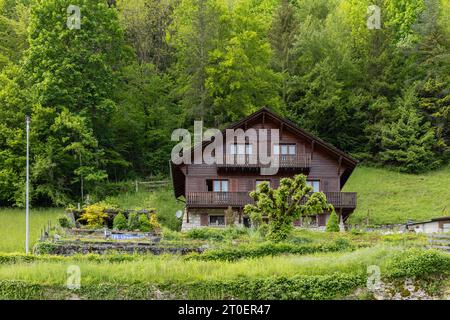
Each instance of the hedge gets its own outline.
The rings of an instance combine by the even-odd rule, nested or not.
[[[343,297],[349,294],[357,288],[365,284],[365,275],[353,275],[336,273],[331,275],[319,275],[315,276],[303,275],[290,277],[278,276],[252,279],[250,278],[226,280],[199,281],[184,283],[138,284],[125,285],[108,283],[93,285],[82,285],[80,289],[70,290],[63,286],[38,285],[20,281],[14,281],[6,280],[0,281],[0,299],[65,299],[75,296],[81,299],[206,299],[248,299],[257,300],[278,299],[282,300],[287,299],[303,300],[308,299],[334,299]]]
[[[441,251],[435,250],[430,250],[410,249],[397,254],[390,258],[386,265],[387,272],[386,276],[390,278],[401,278],[405,277],[418,279],[435,275],[450,275],[450,255]]]
[[[337,239],[336,241],[328,243],[314,244],[308,244],[300,245],[288,243],[271,243],[271,242],[255,245],[242,245],[240,246],[208,250],[201,254],[195,254],[185,257],[188,259],[193,259],[207,261],[211,261],[215,260],[220,261],[234,261],[245,258],[256,258],[266,256],[273,256],[283,254],[294,254],[298,255],[311,254],[321,252],[331,252],[346,251],[355,249],[356,248],[344,239]]]

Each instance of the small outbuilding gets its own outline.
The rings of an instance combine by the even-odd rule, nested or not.
[[[428,221],[418,222],[408,222],[406,225],[407,230],[416,232],[431,233],[443,233],[450,232],[450,216],[446,216],[448,217],[442,217],[434,218]]]

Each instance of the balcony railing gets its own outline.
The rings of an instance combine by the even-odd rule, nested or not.
[[[227,154],[229,155],[224,155],[223,163],[216,164],[220,168],[240,167],[247,168],[251,168],[268,167],[277,163],[279,168],[310,168],[311,164],[311,154],[293,155],[278,155],[271,159],[271,164],[267,163],[269,161],[268,159],[263,162],[258,155],[239,155],[237,154],[233,155]]]
[[[186,205],[189,207],[225,207],[229,206],[236,207],[242,207],[246,204],[250,204],[254,203],[253,199],[249,196],[247,192],[193,192],[191,193],[187,193],[186,198]],[[356,193],[348,192],[324,192],[329,203],[333,204],[334,208],[356,208]],[[307,200],[305,199],[303,203]]]

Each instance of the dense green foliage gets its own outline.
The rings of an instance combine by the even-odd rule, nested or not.
[[[64,215],[58,218],[58,224],[63,228],[69,228],[73,227],[73,224],[71,220],[65,215]]]
[[[263,215],[267,216],[268,220],[268,228],[267,237],[271,240],[278,241],[286,239],[292,230],[294,220],[311,215],[318,214],[328,210],[334,210],[333,206],[327,202],[325,194],[321,192],[312,192],[313,188],[307,184],[307,176],[300,174],[290,178],[285,178],[281,179],[278,189],[272,189],[266,181],[258,185],[256,190],[249,193],[250,197],[255,200],[255,204],[247,204],[244,208],[244,213],[250,217],[253,225],[260,226],[262,223]]]
[[[450,261],[447,254],[431,250],[415,249],[406,250],[376,247],[347,252],[321,253],[302,256],[288,256],[268,257],[240,260],[235,262],[186,260],[182,257],[170,256],[116,255],[78,255],[73,257],[0,254],[0,299],[66,299],[75,295],[81,299],[260,299],[342,299],[354,294],[358,288],[365,288],[367,280],[367,265],[380,265],[382,281],[401,281],[413,276],[415,281],[428,280],[441,287],[441,294],[445,294],[448,284],[448,265]],[[80,290],[69,290],[63,285],[66,275],[66,269],[69,264],[79,265],[90,277],[84,277]]]
[[[147,215],[148,214],[140,214],[139,217],[139,230],[143,232],[149,232],[151,229],[151,227],[149,219]]]
[[[326,231],[329,232],[337,232],[340,230],[339,226],[339,222],[338,217],[335,211],[333,210],[331,213],[326,225]]]
[[[238,247],[234,247],[221,249],[209,250],[201,254],[189,257],[196,260],[211,261],[234,261],[247,258],[256,258],[266,256],[272,256],[284,254],[289,254],[302,255],[323,252],[333,252],[351,250],[355,248],[349,242],[344,239],[335,240],[337,241],[321,244],[305,244],[299,245],[288,243],[265,243],[257,245],[242,245]]]
[[[113,229],[118,230],[126,230],[128,225],[127,219],[126,219],[125,215],[121,212],[120,212],[114,217],[113,222]]]
[[[381,9],[381,29],[368,29],[367,24],[369,0],[175,0],[129,0],[117,1],[95,0],[0,0],[0,198],[0,205],[23,205],[25,149],[24,116],[31,114],[31,164],[32,200],[35,205],[65,205],[86,200],[87,196],[102,198],[111,182],[168,173],[167,162],[173,142],[169,140],[172,129],[192,126],[193,119],[203,119],[206,126],[222,127],[263,106],[276,110],[299,125],[361,160],[415,173],[437,168],[448,161],[450,140],[450,6],[447,0],[394,0],[377,2]],[[81,8],[81,29],[71,29],[66,26],[69,3]]]
[[[128,215],[128,224],[127,229],[132,231],[139,230],[140,226],[139,215],[137,212],[133,212]]]

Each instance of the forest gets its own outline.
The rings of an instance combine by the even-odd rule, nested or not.
[[[25,201],[25,115],[31,115],[30,152],[32,205],[61,206],[80,201],[81,184],[85,194],[96,194],[111,184],[138,178],[169,174],[170,151],[176,142],[171,141],[171,132],[177,128],[192,128],[194,120],[203,120],[206,127],[221,128],[265,106],[292,120],[301,127],[354,156],[363,163],[408,173],[422,173],[443,167],[450,159],[450,0],[110,0],[0,0],[0,206],[22,206]],[[381,23],[378,27],[370,27],[371,6],[375,5],[379,8]],[[73,12],[67,8],[72,5],[80,7],[80,28],[70,26]]]

